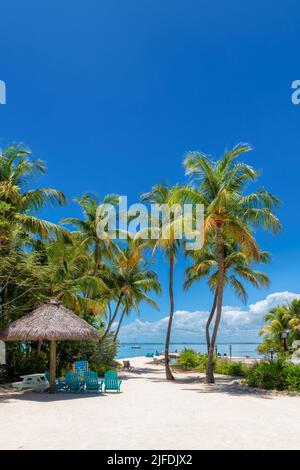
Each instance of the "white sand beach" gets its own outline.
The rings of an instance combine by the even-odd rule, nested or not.
[[[66,394],[33,393],[29,392],[18,394],[1,392],[0,397],[0,449],[7,449],[264,449],[300,449],[300,396],[290,396],[278,394],[258,393],[245,387],[237,386],[230,377],[218,376],[215,386],[204,385],[203,380],[189,374],[176,374],[177,381],[173,383],[165,381],[163,365],[153,365],[150,358],[138,357],[129,360],[136,370],[132,372],[121,373],[123,380],[121,394],[110,393],[106,396]]]

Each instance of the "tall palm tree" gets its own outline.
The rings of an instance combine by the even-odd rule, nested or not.
[[[223,247],[224,251],[224,277],[223,282],[224,288],[227,286],[231,287],[237,296],[245,303],[247,300],[247,293],[242,281],[247,281],[255,287],[267,287],[270,281],[267,275],[250,267],[251,260],[236,244],[228,243],[224,243]],[[212,244],[208,247],[205,247],[201,250],[193,252],[188,252],[193,264],[186,269],[186,280],[184,286],[186,290],[195,282],[208,277],[208,284],[214,295],[212,307],[205,327],[206,335],[207,349],[209,353],[211,343],[210,336],[210,326],[215,314],[217,299],[218,261],[218,256],[216,244]],[[259,262],[266,263],[270,260],[268,252],[259,251]]]
[[[176,235],[177,230],[181,231],[184,224],[184,216],[182,212],[177,214],[176,213],[170,214],[170,218],[164,218],[162,212],[158,217],[156,233],[156,239],[151,241],[153,248],[153,254],[160,247],[168,261],[169,267],[169,289],[170,311],[165,344],[165,367],[167,380],[175,380],[171,371],[169,361],[169,349],[174,313],[174,294],[173,290],[174,274],[174,266],[181,240]],[[182,208],[183,200],[187,196],[179,185],[172,187],[165,185],[155,185],[150,192],[143,194],[141,199],[158,205],[168,207],[170,210],[174,204],[179,204]]]
[[[248,195],[244,194],[246,187],[257,179],[259,173],[246,163],[236,162],[236,158],[245,153],[250,151],[251,147],[247,144],[240,144],[229,151],[225,151],[224,155],[217,161],[200,152],[192,152],[187,155],[184,162],[187,174],[193,176],[198,183],[198,191],[205,208],[204,235],[206,244],[212,240],[216,243],[218,262],[218,274],[216,292],[217,296],[216,314],[208,357],[206,379],[207,383],[214,383],[213,366],[214,345],[216,341],[222,311],[224,283],[224,241],[228,240],[237,244],[244,253],[248,253],[254,260],[258,260],[259,250],[252,232],[256,228],[261,226],[276,233],[280,229],[280,224],[276,216],[272,213],[272,209],[280,202],[274,195],[262,189]]]
[[[94,267],[93,271],[95,275],[102,264],[102,258],[107,256],[112,242],[109,238],[102,240],[98,237],[97,230],[97,224],[101,221],[104,214],[101,208],[103,204],[117,205],[119,201],[119,197],[116,194],[106,195],[101,203],[96,195],[89,193],[90,194],[85,194],[80,198],[76,198],[74,199],[80,206],[83,212],[84,220],[77,218],[63,218],[62,223],[71,225],[78,229],[78,230],[83,236],[83,243],[88,245],[93,250],[94,256]]]
[[[31,152],[20,145],[13,145],[0,152],[0,203],[5,222],[0,229],[0,246],[2,254],[8,253],[10,248],[11,231],[16,229],[17,225],[19,235],[31,233],[43,237],[47,237],[52,234],[68,239],[68,231],[56,224],[40,219],[34,215],[38,210],[49,204],[55,206],[56,204],[61,205],[67,203],[66,198],[62,192],[51,188],[29,189],[29,185],[37,174],[46,172],[46,167],[44,161],[31,159]]]
[[[36,214],[38,210],[49,204],[54,205],[61,205],[66,203],[66,199],[63,193],[57,190],[50,188],[30,189],[30,184],[36,175],[46,173],[45,163],[40,160],[33,160],[31,157],[31,152],[20,145],[12,145],[0,152],[0,215],[1,219],[0,230],[0,255],[3,265],[5,257],[10,257],[13,245],[16,254],[16,245],[20,251],[24,243],[33,242],[36,236],[44,237],[62,237],[66,240],[70,239],[68,231],[56,224],[38,218]],[[10,280],[1,285],[1,312],[2,316],[7,316],[6,308],[8,300],[7,296]]]

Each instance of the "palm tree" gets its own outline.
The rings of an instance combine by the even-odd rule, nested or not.
[[[205,206],[204,235],[206,244],[212,241],[216,244],[218,263],[218,272],[216,292],[217,297],[216,304],[216,315],[208,357],[206,379],[207,383],[214,383],[213,366],[214,345],[216,341],[222,311],[225,267],[224,262],[224,244],[225,240],[235,243],[255,261],[259,258],[259,250],[252,232],[254,228],[261,227],[276,232],[281,228],[278,219],[272,212],[272,208],[279,204],[279,200],[270,193],[262,189],[248,195],[244,195],[245,187],[258,178],[258,173],[249,165],[235,161],[237,157],[251,150],[249,144],[239,144],[230,151],[226,151],[220,160],[216,162],[211,158],[200,152],[192,152],[187,155],[184,162],[187,174],[193,176],[199,183],[198,189],[200,198]]]
[[[274,347],[275,351],[281,352],[284,350],[282,338],[282,332],[289,331],[288,339],[290,344],[292,343],[294,339],[299,339],[300,327],[300,299],[293,299],[290,304],[284,305],[280,305],[272,309],[265,315],[264,320],[266,323],[261,328],[260,335],[264,336],[263,342],[259,347],[259,351],[264,353],[269,351],[270,347]]]
[[[11,233],[18,225],[18,233],[24,236],[29,233],[43,237],[47,237],[52,234],[68,239],[68,231],[56,224],[40,219],[33,215],[37,211],[49,203],[54,206],[57,204],[61,205],[67,202],[63,192],[50,188],[28,189],[29,184],[37,174],[46,172],[45,162],[38,160],[30,160],[31,152],[20,145],[13,145],[0,152],[0,199],[1,211],[5,221],[0,230],[0,243],[1,253],[5,254],[9,252],[11,243]]]
[[[295,335],[298,339],[300,332],[300,300],[298,299],[293,299],[290,304],[289,306],[289,310],[291,318],[290,322],[289,323],[291,328],[295,333]]]
[[[264,321],[268,323],[261,327],[260,335],[264,335],[264,343],[268,345],[268,350],[271,345],[275,348],[275,351],[282,352],[283,350],[282,333],[290,328],[291,315],[289,310],[287,306],[278,306],[273,308],[264,316]],[[263,351],[265,347],[261,347],[261,351]]]
[[[72,244],[67,244],[62,240],[56,240],[50,243],[39,244],[32,254],[27,253],[27,264],[38,271],[41,282],[39,291],[40,297],[40,301],[55,297],[63,302],[65,306],[71,309],[76,313],[85,317],[94,316],[100,316],[104,315],[107,296],[109,295],[109,288],[101,278],[92,275],[91,272],[93,265],[93,258],[90,253],[82,244],[81,237],[73,233],[71,236]]]
[[[11,253],[13,245],[20,250],[25,243],[32,243],[38,235],[43,238],[53,236],[58,237],[62,237],[66,240],[70,239],[68,231],[56,224],[41,219],[36,216],[36,212],[48,204],[55,205],[61,205],[66,203],[66,199],[63,193],[57,190],[51,188],[29,189],[29,185],[37,174],[46,172],[44,161],[31,159],[31,152],[20,145],[12,145],[3,151],[0,151],[0,214],[1,218],[0,235],[0,255],[2,259],[2,266],[5,257],[9,257]],[[5,310],[8,303],[7,294],[11,280],[1,285],[1,312],[3,316],[7,316]],[[15,254],[18,251],[14,249]]]
[[[269,284],[269,279],[265,274],[250,267],[251,259],[244,253],[239,248],[236,244],[228,243],[224,243],[223,247],[224,253],[224,277],[223,282],[224,288],[227,286],[231,287],[238,297],[245,303],[248,296],[242,280],[246,281],[258,288],[262,286],[266,288]],[[209,351],[211,342],[210,337],[210,326],[215,313],[217,301],[218,260],[216,244],[212,244],[208,247],[204,247],[202,250],[194,252],[188,252],[188,255],[192,258],[193,264],[186,269],[186,280],[184,286],[187,290],[194,282],[199,281],[208,276],[208,285],[214,294],[213,303],[206,325],[206,334],[207,350]],[[269,255],[267,252],[259,251],[259,262],[264,263],[269,262]]]
[[[116,245],[110,259],[110,265],[106,270],[104,276],[106,284],[111,288],[116,305],[114,312],[109,321],[105,333],[106,337],[116,319],[120,306],[124,305],[115,336],[115,340],[117,338],[122,322],[126,313],[128,314],[132,308],[139,314],[139,302],[144,301],[156,309],[158,305],[146,294],[152,291],[158,294],[161,290],[160,285],[158,281],[156,273],[148,269],[148,263],[146,263],[142,255],[144,249],[144,245],[136,241],[129,239],[126,247],[122,249]]]
[[[103,204],[117,205],[119,201],[119,197],[116,194],[106,195],[101,203],[96,195],[89,193],[90,194],[85,194],[80,198],[73,199],[79,204],[83,211],[84,219],[72,218],[63,218],[62,223],[71,225],[77,228],[79,232],[83,235],[83,243],[88,245],[93,250],[94,256],[94,266],[93,273],[96,274],[102,263],[102,258],[108,255],[112,242],[108,237],[106,240],[102,240],[98,237],[97,230],[97,224],[101,221],[104,214],[101,208]]]
[[[149,242],[153,245],[153,254],[160,246],[169,264],[169,288],[170,312],[166,337],[165,346],[165,367],[167,380],[175,380],[171,371],[169,363],[169,349],[172,327],[174,312],[174,294],[173,289],[174,267],[179,246],[181,240],[176,237],[176,231],[181,231],[184,224],[184,216],[182,212],[177,214],[176,213],[170,214],[170,218],[164,218],[163,213],[158,217],[156,235],[156,240]],[[155,185],[151,191],[142,195],[141,199],[158,205],[161,207],[165,206],[171,209],[174,204],[179,204],[182,208],[183,200],[186,195],[180,186],[169,187],[168,185]],[[141,232],[140,237],[144,236]]]
[[[128,272],[126,278],[126,287],[124,284],[123,291],[124,295],[123,302],[124,307],[114,336],[114,342],[117,338],[125,315],[129,315],[133,308],[138,315],[140,313],[139,306],[140,302],[145,302],[153,308],[158,309],[157,303],[149,297],[148,293],[153,290],[157,295],[161,290],[159,282],[157,278],[157,274],[150,270],[143,270],[138,266]]]

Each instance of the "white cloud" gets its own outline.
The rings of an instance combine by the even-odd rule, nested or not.
[[[300,298],[300,294],[284,291],[286,292],[279,292],[268,295],[265,299],[249,305],[248,307],[243,309],[236,306],[224,306],[223,308],[220,329],[218,336],[220,340],[229,341],[239,339],[245,341],[256,341],[258,338],[258,332],[260,327],[263,322],[263,318],[269,309],[281,304],[289,303],[294,298]],[[209,312],[200,310],[192,312],[186,311],[175,311],[172,332],[172,341],[192,342],[197,341],[204,341],[205,335],[205,325]],[[120,333],[120,338],[122,342],[139,341],[148,341],[156,342],[164,340],[168,323],[168,317],[164,317],[156,321],[150,322],[137,319],[126,325],[122,326]]]
[[[270,309],[277,306],[277,305],[282,304],[290,303],[292,299],[296,298],[298,299],[300,298],[300,294],[288,292],[289,291],[283,291],[285,292],[280,292],[268,295],[265,299],[254,304],[249,304],[249,311],[254,314],[263,315]]]

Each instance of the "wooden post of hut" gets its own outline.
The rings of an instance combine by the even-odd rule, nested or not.
[[[55,393],[56,370],[56,341],[54,340],[53,339],[50,343],[50,393]]]

